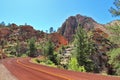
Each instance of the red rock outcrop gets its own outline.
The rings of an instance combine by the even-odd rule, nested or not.
[[[57,33],[53,33],[49,35],[50,39],[54,42],[52,43],[55,43],[56,48],[58,48],[62,46],[63,45],[67,45],[68,43],[67,39],[65,38],[61,35]]]

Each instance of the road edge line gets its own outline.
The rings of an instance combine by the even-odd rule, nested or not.
[[[34,69],[34,70],[38,71],[49,74],[53,76],[59,77],[67,80],[74,80],[69,78],[68,78],[61,75],[59,75],[49,72],[47,72],[43,70],[29,66],[22,63],[18,60],[17,59],[17,63],[22,65],[28,68]]]

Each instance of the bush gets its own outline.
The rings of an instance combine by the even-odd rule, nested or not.
[[[49,65],[55,64],[51,61],[49,60],[48,59],[45,63]]]
[[[115,70],[117,75],[120,75],[120,48],[116,48],[118,49],[114,49],[108,52],[109,57],[110,55],[109,60],[109,64],[113,65],[113,67]]]
[[[120,77],[120,68],[118,68],[116,72],[118,76],[119,75]]]
[[[84,72],[86,72],[85,68],[83,67],[85,66],[79,66],[77,59],[74,57],[73,56],[69,62],[68,67],[69,70]]]
[[[86,71],[84,66],[79,66],[79,67],[78,71],[82,72],[86,72]]]
[[[36,59],[34,60],[38,63],[42,62],[38,59]]]
[[[53,67],[57,67],[51,60],[45,59],[41,60],[37,58],[33,58],[31,61],[35,63],[41,64],[44,65]]]

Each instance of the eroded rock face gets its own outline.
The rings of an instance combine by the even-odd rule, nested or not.
[[[109,58],[106,53],[108,53],[106,52],[115,47],[114,43],[113,45],[108,39],[107,40],[108,34],[104,32],[99,28],[96,28],[93,32],[93,36],[94,35],[92,39],[94,40],[95,47],[94,45],[95,49],[95,50],[94,54],[91,55],[91,58],[95,64],[96,69],[95,72],[99,72],[103,71],[103,70],[107,72],[107,71],[109,68],[108,60]]]
[[[73,40],[73,36],[76,32],[78,25],[82,25],[80,26],[82,27],[86,30],[88,31],[92,31],[93,35],[92,39],[93,39],[95,46],[94,46],[96,50],[91,56],[91,58],[95,64],[97,70],[95,71],[98,72],[99,72],[103,70],[107,70],[108,68],[108,57],[106,53],[108,51],[114,47],[116,46],[110,42],[107,38],[109,37],[109,32],[106,27],[106,25],[103,25],[98,23],[91,18],[89,17],[84,16],[77,14],[79,15],[73,16],[72,16],[67,19],[66,20],[61,27],[61,28],[58,29],[58,33],[59,33],[65,37],[67,39],[68,39],[69,42]],[[115,25],[112,23],[108,23],[110,24],[106,24],[109,25]],[[116,24],[116,22],[119,22],[117,21],[113,22]]]
[[[58,33],[59,33],[64,36],[64,37],[68,39],[68,41],[71,41],[73,37],[73,35],[74,35],[79,24],[87,30],[92,30],[95,26],[96,28],[96,24],[97,26],[100,25],[96,23],[92,18],[84,16],[77,14],[79,15],[73,16],[71,16],[67,19],[66,20],[62,25],[61,28],[58,29]]]

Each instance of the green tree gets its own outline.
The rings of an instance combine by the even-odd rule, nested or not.
[[[114,4],[116,8],[111,7],[109,10],[112,15],[115,16],[120,16],[120,0],[116,0],[112,3]]]
[[[118,49],[114,49],[108,52],[109,58],[109,63],[114,66],[112,67],[114,68],[116,72],[117,73],[115,74],[120,76],[120,48],[116,48]]]
[[[0,24],[0,27],[5,27],[5,22],[3,20]]]
[[[78,61],[79,66],[84,66],[87,71],[89,71],[93,70],[93,64],[91,58],[90,60],[90,56],[94,50],[93,45],[91,41],[91,39],[89,39],[85,30],[79,25],[77,31],[75,35],[75,53],[77,53],[73,55],[76,56],[76,57]]]
[[[119,75],[120,75],[120,48],[116,48],[108,52],[109,57],[110,55],[109,59],[109,63],[113,65],[113,67],[116,71],[116,74]],[[120,26],[119,25],[115,25],[117,26],[108,27],[109,29],[112,33],[111,37],[110,35],[110,40],[114,43],[118,45],[119,45],[118,47],[120,47],[120,30]],[[113,4],[114,4],[116,8],[111,7],[109,11],[110,11],[110,13],[114,16],[120,16],[120,0],[115,0]]]
[[[46,43],[44,53],[45,53],[45,57],[46,55],[48,59],[54,62],[55,60],[55,59],[54,55],[55,57],[54,52],[54,45],[52,41],[50,40],[49,39]]]
[[[52,33],[54,32],[53,27],[50,27],[49,32]]]
[[[33,38],[32,37],[29,41],[29,47],[30,53],[29,51],[29,56],[32,57],[36,56],[36,50],[35,43],[35,39]]]

